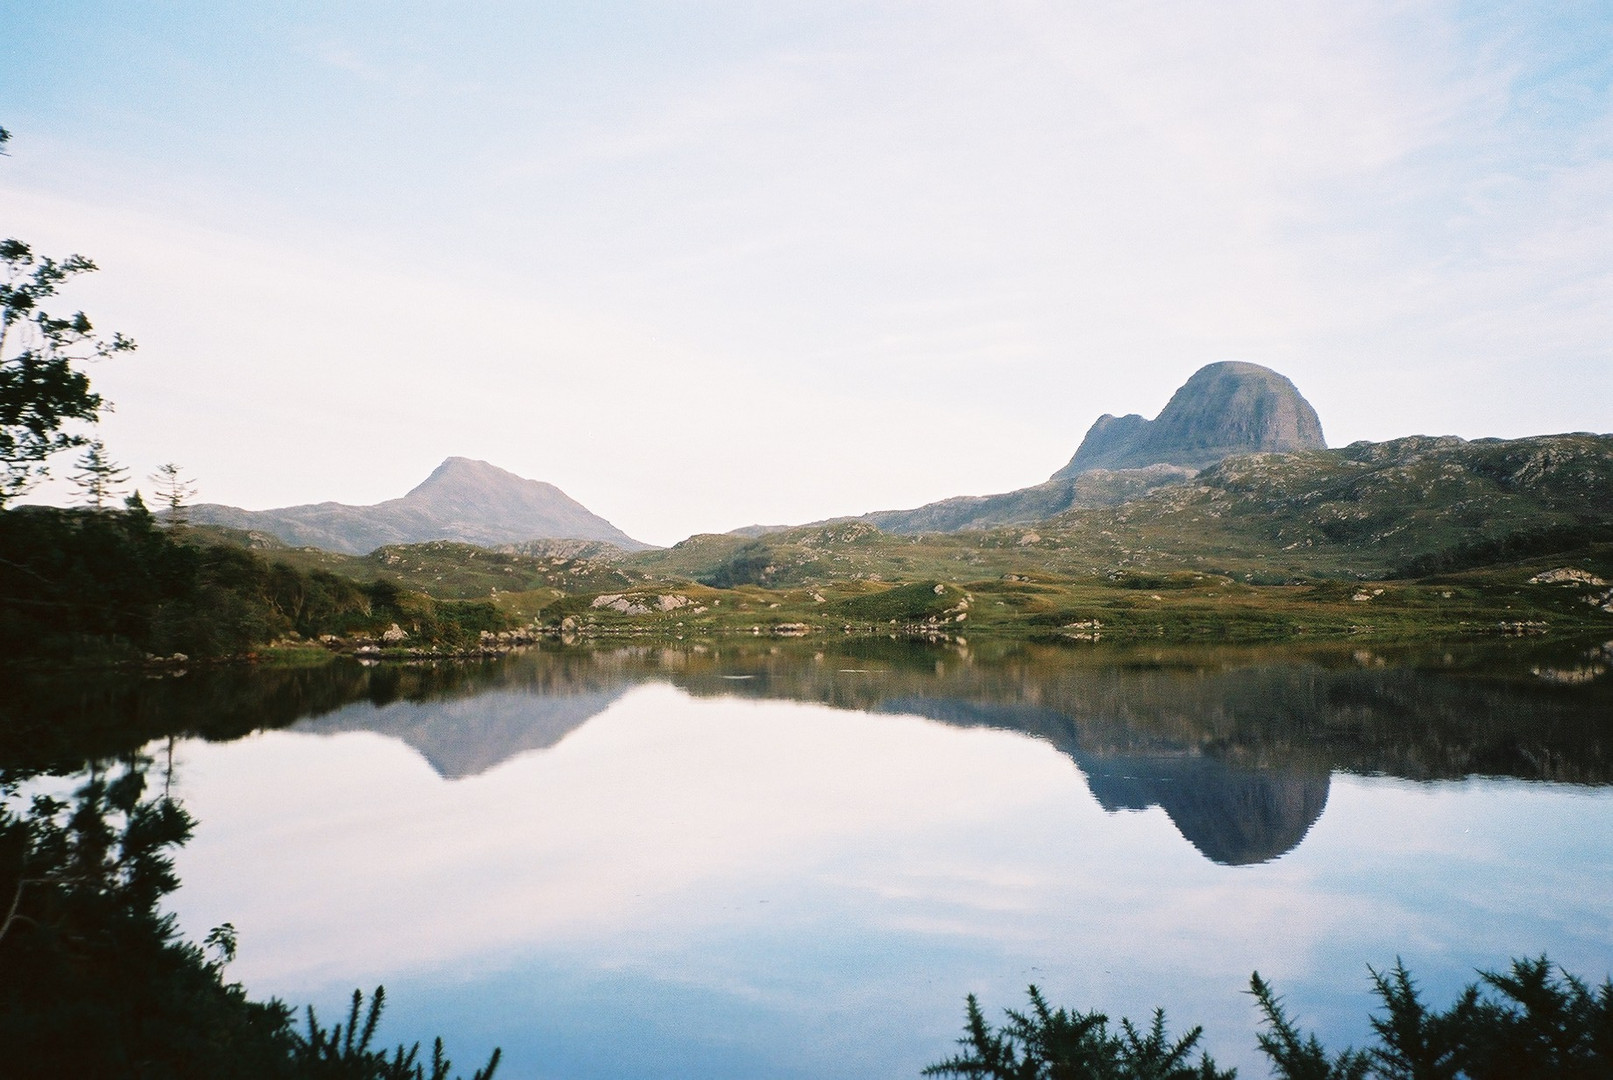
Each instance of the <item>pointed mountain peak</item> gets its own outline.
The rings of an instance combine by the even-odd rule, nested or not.
[[[525,478],[482,460],[458,456],[450,456],[442,461],[425,480],[407,493],[404,498],[409,499],[449,489],[466,491],[480,489],[488,491],[510,490],[532,485],[553,491],[559,491],[551,485]]]
[[[366,507],[329,503],[264,511],[246,511],[231,507],[199,508],[195,520],[264,531],[287,542],[361,554],[383,545],[448,539],[490,547],[539,540],[603,541],[629,551],[647,548],[551,484],[525,478],[482,460],[450,456],[404,496]]]
[[[645,547],[569,497],[553,484],[526,478],[482,460],[454,456],[445,459],[426,479],[394,504],[427,515],[437,522],[457,527],[462,538],[481,543],[508,543],[541,538],[605,540],[631,551]]]

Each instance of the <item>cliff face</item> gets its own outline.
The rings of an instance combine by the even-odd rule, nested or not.
[[[1318,415],[1289,379],[1274,371],[1255,364],[1222,361],[1199,369],[1174,395],[1156,419],[1149,421],[1136,414],[1119,417],[1106,414],[1094,423],[1071,461],[1051,478],[1057,481],[1096,469],[1121,470],[1164,464],[1200,469],[1236,453],[1277,452],[1326,448]]]

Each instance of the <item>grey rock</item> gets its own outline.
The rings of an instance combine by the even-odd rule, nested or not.
[[[547,483],[522,478],[483,461],[454,457],[446,459],[425,481],[401,498],[363,507],[331,502],[257,511],[206,503],[188,509],[189,521],[269,534],[286,543],[362,555],[384,545],[450,540],[490,547],[540,540],[604,541],[630,552],[648,548]]]
[[[907,510],[877,511],[858,519],[886,531],[901,534],[950,532],[1042,521],[1068,509],[1114,506],[1169,485],[1178,484],[1194,477],[1196,470],[1173,465],[1158,465],[1145,468],[1120,470],[1095,470],[996,495],[955,497]]]
[[[1038,522],[1069,510],[1115,506],[1192,478],[1201,470],[1235,454],[1326,448],[1320,423],[1314,410],[1286,377],[1259,365],[1226,361],[1201,367],[1178,391],[1154,421],[1135,415],[1104,415],[1094,423],[1071,461],[1044,483],[996,495],[955,497],[908,510],[878,511],[857,519],[897,534],[937,533]],[[775,531],[775,527],[752,526],[735,533],[756,537]]]
[[[1596,587],[1607,586],[1607,582],[1591,573],[1582,569],[1563,567],[1543,572],[1530,578],[1528,584],[1586,585]]]
[[[1054,480],[1069,478],[1094,469],[1131,469],[1163,464],[1201,469],[1234,454],[1322,449],[1326,446],[1318,415],[1289,379],[1261,365],[1224,361],[1202,367],[1176,393],[1152,422],[1136,414],[1118,417],[1105,414],[1093,424],[1071,461],[1053,476]]]

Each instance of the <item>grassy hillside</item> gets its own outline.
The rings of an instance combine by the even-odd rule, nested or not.
[[[365,555],[349,555],[308,547],[290,547],[265,534],[203,525],[189,531],[198,542],[251,548],[270,560],[306,572],[323,571],[359,582],[392,581],[401,587],[444,599],[492,601],[515,616],[530,615],[565,594],[629,587],[647,580],[645,573],[621,566],[622,552],[611,544],[583,541],[536,541],[495,550],[452,541],[383,546]]]
[[[305,573],[328,572],[359,582],[384,582],[446,600],[488,600],[507,619],[580,634],[660,635],[877,633],[928,636],[1011,634],[1070,639],[1267,640],[1355,637],[1380,639],[1613,632],[1613,437],[1572,435],[1510,441],[1413,438],[1327,450],[1231,457],[1191,479],[1112,506],[1073,510],[1030,525],[897,536],[856,519],[743,536],[701,534],[666,549],[626,554],[607,546],[548,541],[497,551],[448,542],[383,547],[363,557],[279,547],[251,534],[210,533],[217,542],[256,545],[271,560]],[[1581,572],[1559,583],[1530,583],[1537,574],[1566,567]]]
[[[0,512],[0,660],[140,661],[152,656],[190,659],[238,656],[272,642],[335,635],[375,639],[396,625],[410,642],[456,650],[477,646],[483,632],[506,630],[511,620],[491,603],[440,597],[401,587],[389,577],[363,582],[318,568],[292,566],[282,550],[224,542],[220,534],[202,535],[182,527],[162,527],[138,504],[126,510],[63,510],[34,506]]]
[[[1029,525],[910,536],[891,536],[860,520],[774,531],[758,538],[697,535],[667,550],[636,554],[622,565],[656,576],[685,577],[714,583],[815,584],[838,580],[910,580],[923,577],[954,580],[1019,573],[1116,579],[1130,574],[1188,570],[1266,584],[1290,584],[1324,579],[1377,580],[1506,563],[1539,555],[1579,552],[1613,540],[1613,436],[1568,435],[1509,441],[1411,438],[1332,450],[1230,457],[1186,483],[1171,485],[1113,506],[1072,510]]]

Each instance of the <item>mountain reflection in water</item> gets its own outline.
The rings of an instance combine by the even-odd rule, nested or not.
[[[1584,648],[1561,655],[1524,642],[1429,656],[1385,656],[1353,650],[1125,650],[1025,645],[944,648],[892,641],[859,641],[834,649],[796,643],[702,647],[539,650],[473,665],[367,666],[343,661],[315,669],[200,669],[181,679],[22,680],[0,718],[0,764],[46,767],[128,750],[155,736],[193,734],[218,739],[291,724],[308,733],[373,732],[406,742],[447,780],[476,776],[517,755],[549,749],[641,683],[666,682],[693,696],[792,700],[873,713],[916,715],[957,727],[986,727],[1025,734],[1053,745],[1078,767],[1095,799],[1109,813],[1160,807],[1195,848],[1215,863],[1239,865],[1269,861],[1297,847],[1324,810],[1334,771],[1425,781],[1487,775],[1600,786],[1613,780],[1613,679],[1568,684],[1539,675],[1578,663]],[[53,745],[52,734],[72,729],[92,745]]]
[[[700,648],[551,648],[470,664],[195,668],[182,677],[17,674],[0,692],[0,768],[74,773],[88,760],[143,752],[202,824],[178,857],[173,913],[193,940],[226,920],[242,929],[243,952],[231,971],[254,991],[339,1012],[354,985],[387,984],[389,1041],[449,1032],[469,1057],[505,1046],[511,1076],[774,1078],[913,1075],[951,1046],[961,994],[1009,1005],[1034,980],[1060,1003],[1138,1017],[1157,1005],[1204,1027],[1215,1057],[1258,1076],[1246,982],[1251,969],[1274,977],[1329,1044],[1360,1043],[1367,1006],[1365,967],[1405,957],[1441,1002],[1481,967],[1543,952],[1598,981],[1613,963],[1606,927],[1613,925],[1613,677],[1562,678],[1609,667],[1586,647],[1548,648],[1528,638],[1434,655],[1343,649],[1155,649],[975,643],[966,646],[753,641]]]
[[[1243,865],[1270,861],[1296,848],[1324,811],[1333,770],[1425,780],[1482,775],[1586,784],[1610,782],[1608,696],[1600,686],[1565,687],[1533,677],[1531,655],[1523,650],[1392,665],[1358,653],[1295,652],[1100,653],[1018,645],[993,655],[906,645],[862,643],[841,653],[772,646],[679,650],[634,648],[530,653],[451,674],[435,668],[350,670],[348,703],[319,709],[295,729],[319,735],[362,730],[400,739],[448,780],[478,775],[518,755],[550,748],[641,682],[667,682],[692,695],[796,700],[876,713],[916,715],[947,725],[1014,731],[1046,741],[1075,763],[1100,806],[1111,813],[1160,807],[1192,846],[1216,864]]]

